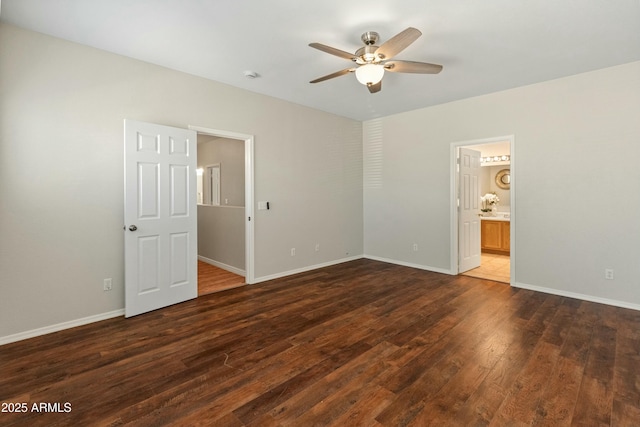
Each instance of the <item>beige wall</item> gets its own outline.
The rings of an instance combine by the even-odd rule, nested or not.
[[[255,280],[319,264],[333,262],[362,253],[362,123],[239,89],[0,23],[0,338],[113,312],[123,308],[123,122],[125,118],[185,128],[190,125],[255,135],[255,199],[271,201],[271,211],[255,211]],[[113,291],[102,292],[103,278],[113,278]],[[296,257],[290,257],[290,247],[297,247]],[[322,251],[314,252],[315,244],[320,242]]]
[[[206,170],[206,166],[220,164],[221,184],[220,204],[231,206],[245,206],[245,146],[244,141],[215,137],[204,135],[198,135],[198,154],[197,158],[198,168],[202,168]],[[207,191],[208,184],[205,179],[204,190]]]
[[[245,270],[245,212],[243,207],[218,206],[198,205],[198,257],[204,257],[206,262],[214,261],[216,265],[238,274],[244,274]]]
[[[511,167],[513,180],[511,197],[515,199],[515,278],[518,285],[640,308],[640,221],[640,170],[637,166],[640,151],[640,62],[628,64],[373,120],[364,123],[364,144],[365,254],[442,271],[451,270],[450,150],[452,143],[510,135],[516,136]],[[604,280],[604,268],[614,268],[615,280]],[[412,252],[412,243],[418,243],[420,251]]]
[[[208,262],[214,261],[215,265],[240,274],[246,274],[245,251],[245,160],[245,145],[243,141],[198,134],[198,153],[197,160],[198,168],[203,168],[205,172],[207,166],[216,164],[220,165],[221,184],[220,193],[220,206],[198,205],[198,255]],[[206,194],[209,187],[208,179],[204,179],[203,189]]]

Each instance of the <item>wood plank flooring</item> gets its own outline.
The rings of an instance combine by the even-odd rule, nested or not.
[[[201,296],[216,292],[222,291],[245,285],[245,278],[241,276],[202,261],[198,261],[198,296]]]
[[[116,318],[0,347],[0,401],[4,404],[25,402],[27,413],[0,413],[0,426],[165,426],[506,426],[640,426],[640,312],[513,288],[502,283],[462,276],[450,276],[368,260],[359,260],[267,282],[212,294],[191,301],[129,319]],[[34,403],[49,403],[53,413],[32,411]]]

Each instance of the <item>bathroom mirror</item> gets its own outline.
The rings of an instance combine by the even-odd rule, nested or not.
[[[495,182],[498,187],[502,189],[510,189],[510,169],[502,169],[497,173],[495,178]]]

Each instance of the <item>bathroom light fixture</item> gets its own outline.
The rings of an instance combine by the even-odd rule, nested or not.
[[[500,156],[495,156],[481,157],[481,163],[486,163],[499,162],[510,161],[510,156],[508,155],[502,155]]]
[[[357,80],[364,85],[374,85],[381,81],[383,77],[384,73],[384,66],[370,63],[361,66],[357,68],[355,72]]]

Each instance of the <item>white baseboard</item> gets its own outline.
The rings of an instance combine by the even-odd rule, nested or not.
[[[12,343],[47,334],[116,317],[124,316],[126,310],[121,309],[70,321],[60,323],[15,334],[0,337],[0,346],[6,344]],[[360,256],[352,257],[289,271],[259,278],[254,283],[265,281],[315,269],[363,258]],[[199,260],[234,273],[244,276],[246,271],[206,258],[199,256]]]
[[[364,255],[363,258],[384,262],[404,266],[423,270],[445,274],[452,275],[453,273],[449,269],[445,269],[418,264],[411,263],[380,257],[369,255]]]
[[[212,265],[225,270],[242,276],[246,276],[246,271],[241,269],[219,262],[199,255],[198,258],[199,260],[211,265]]]
[[[608,305],[635,310],[640,311],[640,304],[636,304],[623,301],[616,300],[589,295],[565,291],[549,288],[525,284],[524,283],[516,282],[515,284],[511,284],[512,287],[525,289],[544,293],[567,297],[586,301]],[[451,270],[444,269],[415,264],[379,257],[368,255],[363,255],[364,258],[415,268],[446,274],[453,275]]]
[[[0,337],[0,345],[7,344],[59,331],[99,321],[121,316],[124,316],[125,312],[123,309],[113,311],[70,321],[60,323],[7,336]]]
[[[512,287],[525,289],[549,294],[572,298],[586,301],[608,305],[640,311],[640,305],[612,299],[598,297],[594,296],[555,289],[525,284],[523,283],[517,282],[511,285]]]
[[[354,256],[337,260],[296,269],[257,278],[255,278],[254,284],[257,283],[280,278],[325,267],[326,267],[343,263],[363,258],[362,254],[357,256]]]

